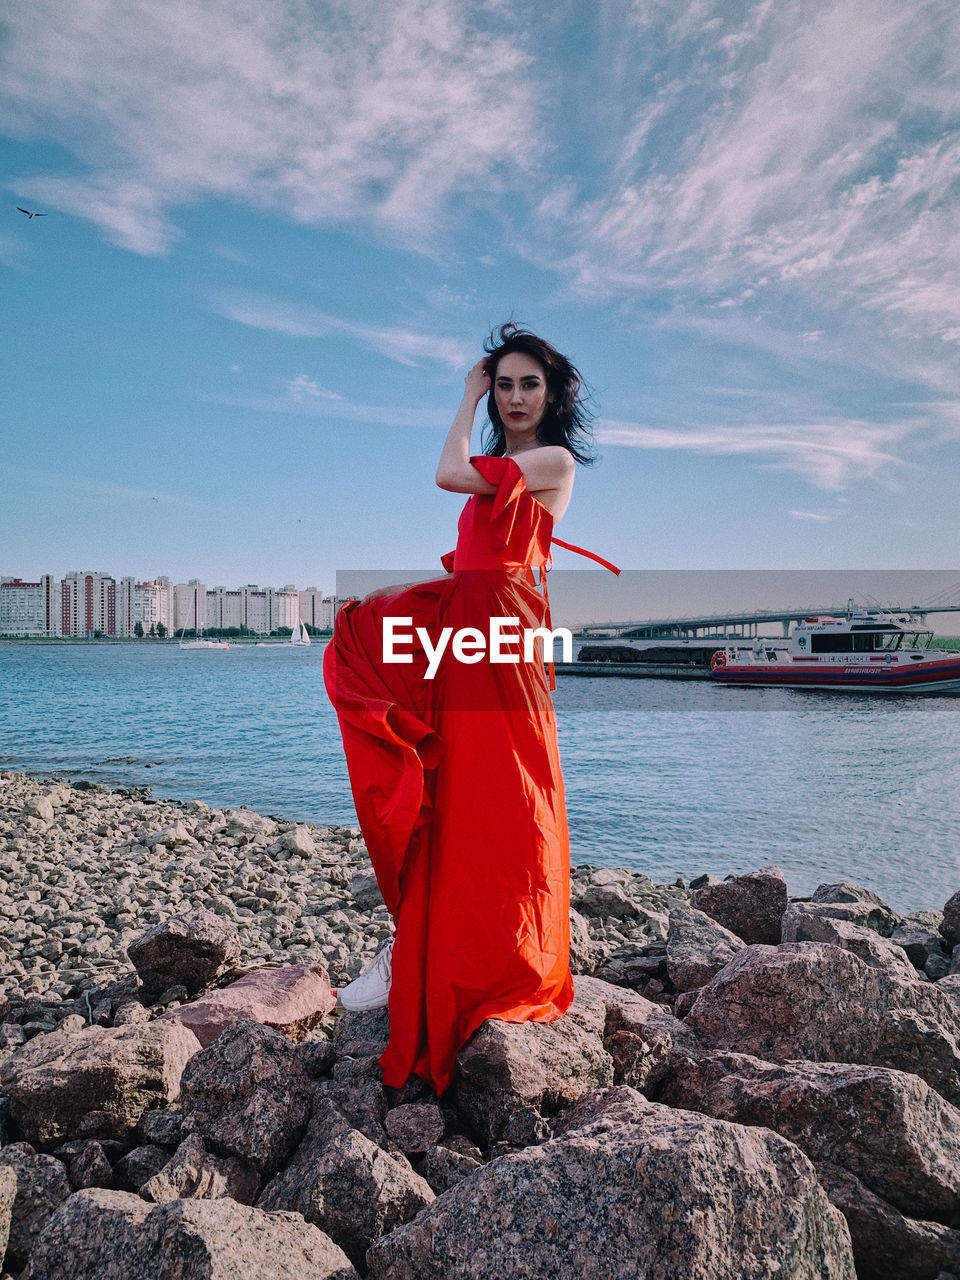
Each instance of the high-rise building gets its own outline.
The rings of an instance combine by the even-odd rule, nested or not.
[[[202,629],[210,624],[206,615],[207,605],[207,587],[196,579],[191,579],[185,584],[176,584],[173,588],[173,623],[175,631],[186,630],[196,630],[198,626]]]
[[[63,635],[89,638],[98,633],[102,635],[117,635],[116,620],[116,581],[107,573],[74,571],[65,576],[61,584],[61,626]]]
[[[222,630],[229,628],[239,628],[243,626],[243,598],[241,590],[230,590],[222,586],[218,586],[207,591],[207,610],[208,626]]]
[[[140,623],[144,634],[156,633],[158,625],[163,624],[167,631],[171,630],[172,597],[169,579],[163,578],[141,583],[131,577],[123,577],[117,591],[117,635],[131,637],[136,634],[136,623]]]
[[[39,582],[25,582],[18,578],[0,578],[0,634],[11,636],[57,636],[62,634],[61,605],[61,585],[50,574],[42,575]]]

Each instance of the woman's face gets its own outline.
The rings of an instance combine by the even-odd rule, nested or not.
[[[495,403],[505,428],[522,433],[535,431],[543,417],[549,402],[548,388],[544,368],[536,359],[522,352],[511,352],[501,358],[498,364],[494,384]]]

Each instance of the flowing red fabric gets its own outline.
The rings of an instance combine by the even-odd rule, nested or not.
[[[521,471],[513,459],[477,456],[470,461],[497,492],[470,497],[461,513],[456,551],[442,558],[451,576],[362,604],[348,601],[340,610],[324,658],[324,682],[338,715],[358,818],[380,889],[395,923],[388,1047],[379,1060],[385,1084],[400,1087],[414,1072],[441,1094],[451,1082],[458,1050],[485,1019],[552,1022],[564,1013],[574,997],[569,964],[569,841],[554,712],[543,662],[465,664],[446,651],[434,679],[426,680],[427,655],[418,643],[400,650],[413,656],[409,665],[383,662],[383,618],[410,618],[405,632],[423,626],[434,645],[441,628],[475,627],[487,636],[492,616],[519,617],[521,628],[544,626],[549,614],[544,575],[550,556],[553,516],[528,491]]]

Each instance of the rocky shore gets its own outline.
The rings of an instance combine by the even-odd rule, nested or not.
[[[942,908],[901,917],[867,888],[839,881],[792,901],[779,869],[664,886],[623,869],[576,867],[572,879],[572,956],[577,999],[564,1017],[551,1024],[486,1022],[460,1051],[454,1083],[441,1098],[414,1077],[400,1090],[384,1086],[377,1061],[388,1038],[388,1012],[343,1013],[334,990],[357,973],[392,929],[357,831],[296,824],[252,813],[152,800],[147,791],[115,791],[0,774],[0,1280],[265,1280],[491,1278],[606,1280],[960,1280],[960,891]]]

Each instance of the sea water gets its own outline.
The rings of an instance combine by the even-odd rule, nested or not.
[[[708,872],[723,876],[773,864],[783,867],[792,895],[808,894],[821,882],[848,879],[872,888],[900,912],[941,906],[960,885],[960,698],[716,687],[713,683],[559,676],[555,696],[574,863],[631,867],[663,883]],[[335,717],[324,692],[322,647],[231,645],[229,650],[180,650],[175,644],[0,644],[0,767],[118,786],[150,786],[157,798],[201,799],[216,807],[246,807],[284,818],[353,827],[356,821]]]

